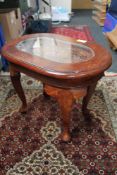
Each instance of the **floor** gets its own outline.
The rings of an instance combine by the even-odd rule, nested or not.
[[[70,22],[69,25],[88,25],[91,31],[92,35],[96,41],[108,49],[112,55],[112,65],[108,70],[108,72],[113,72],[117,73],[117,51],[112,51],[114,50],[110,49],[108,42],[105,37],[102,31],[102,27],[99,26],[92,18],[92,11],[90,10],[78,10],[76,11],[75,9],[74,13],[73,17],[72,17]]]

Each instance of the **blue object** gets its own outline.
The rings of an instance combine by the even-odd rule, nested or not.
[[[107,13],[106,16],[104,25],[103,30],[104,34],[105,32],[109,32],[113,30],[117,24],[117,19],[113,17],[110,13]]]
[[[103,30],[103,32],[109,32],[113,30],[117,24],[117,0],[112,0],[109,8],[108,9],[106,16],[104,25]]]
[[[5,44],[5,40],[2,28],[1,24],[0,27],[0,53],[1,51],[1,50],[4,44]],[[6,71],[8,68],[8,63],[6,59],[2,57],[1,56],[2,62],[2,67],[3,71]]]

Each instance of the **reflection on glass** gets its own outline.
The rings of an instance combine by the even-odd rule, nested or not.
[[[73,43],[69,41],[66,41],[61,39],[57,39],[57,37],[46,37],[42,36],[40,37],[27,39],[23,41],[22,41],[16,45],[16,48],[21,51],[37,56],[43,59],[47,59],[55,62],[64,63],[76,63],[86,61],[90,59],[95,55],[93,50],[88,47],[81,44]]]

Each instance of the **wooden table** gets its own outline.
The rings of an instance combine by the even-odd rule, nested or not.
[[[98,80],[104,75],[104,71],[110,67],[111,63],[111,56],[107,50],[100,45],[94,42],[83,44],[77,43],[74,39],[54,34],[33,34],[31,35],[26,35],[19,38],[5,45],[2,50],[2,55],[9,61],[10,65],[9,67],[10,71],[11,80],[16,91],[18,95],[22,102],[21,112],[26,112],[27,108],[27,104],[26,100],[20,81],[20,73],[22,72],[30,76],[42,81],[44,85],[44,94],[45,96],[49,95],[55,97],[60,105],[63,124],[61,137],[65,141],[70,141],[70,133],[69,129],[70,121],[70,113],[72,105],[75,99],[83,98],[82,111],[86,119],[89,115],[87,107],[88,103],[95,88]]]

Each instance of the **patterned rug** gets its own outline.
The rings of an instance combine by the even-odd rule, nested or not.
[[[117,77],[104,78],[99,82],[95,92],[90,102],[89,107],[92,112],[92,119],[90,123],[87,123],[81,113],[81,102],[74,103],[71,113],[72,118],[71,123],[71,128],[72,140],[68,143],[62,142],[60,138],[61,129],[60,110],[59,106],[56,100],[52,98],[46,99],[42,94],[42,84],[38,81],[36,81],[26,76],[22,76],[22,82],[28,102],[28,112],[25,114],[20,114],[18,110],[21,104],[12,86],[8,76],[2,76],[0,80],[0,151],[0,175],[86,175],[84,174],[93,175],[117,175],[117,100]]]
[[[76,26],[65,26],[53,27],[52,32],[53,33],[60,34],[62,35],[71,37],[77,40],[78,41],[82,41],[80,42],[87,41],[94,41],[94,39],[91,34],[89,27],[86,25],[80,25]]]

